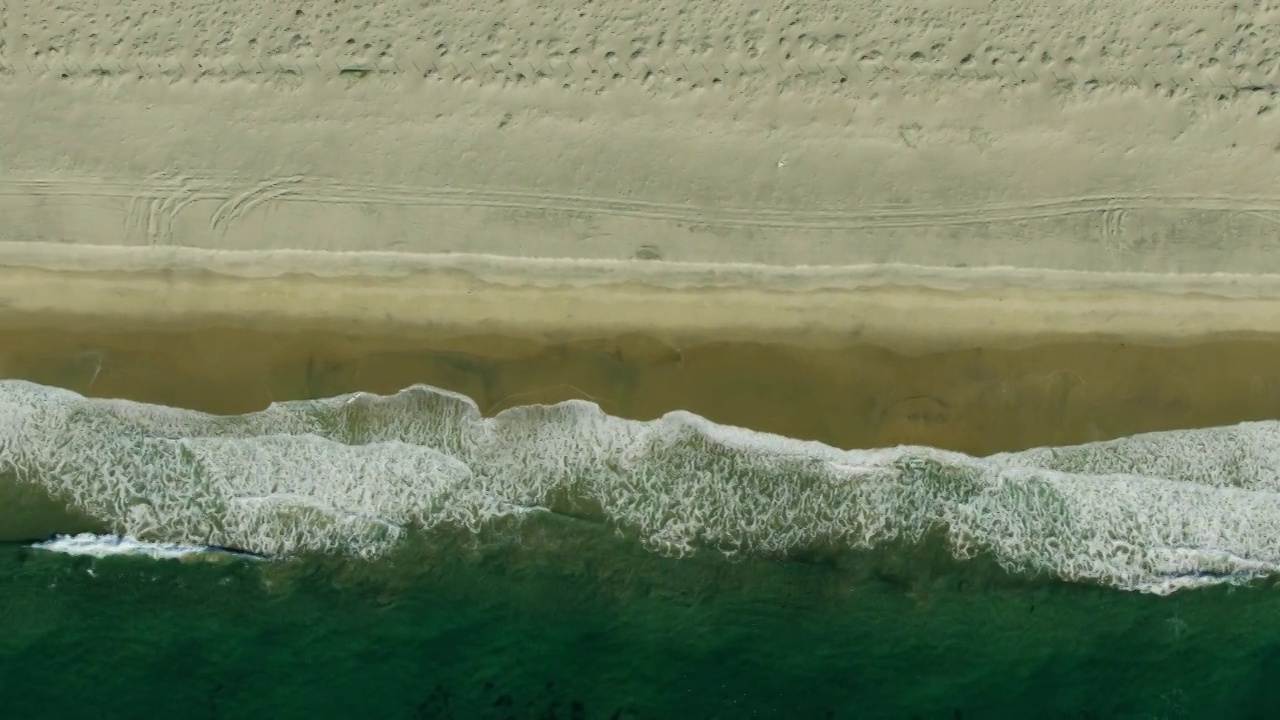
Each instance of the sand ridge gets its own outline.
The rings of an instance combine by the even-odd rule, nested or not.
[[[145,325],[217,321],[256,327],[293,323],[457,333],[475,331],[558,338],[645,332],[675,343],[722,340],[769,340],[835,347],[857,339],[912,353],[981,346],[1017,346],[1066,338],[1120,338],[1159,345],[1280,331],[1280,283],[1268,276],[1094,275],[1005,268],[985,271],[884,266],[818,269],[806,280],[804,269],[737,268],[737,277],[718,268],[639,261],[600,263],[455,256],[447,257],[289,252],[281,254],[233,253],[187,249],[92,248],[9,245],[8,260],[0,262],[0,325],[15,327],[105,319]]]
[[[533,287],[581,287],[634,284],[651,288],[689,289],[727,287],[752,287],[766,291],[853,290],[891,286],[950,291],[988,291],[1012,288],[1063,291],[1132,291],[1177,295],[1195,294],[1221,298],[1268,299],[1280,296],[1280,275],[1223,273],[1187,273],[1089,272],[1003,266],[956,268],[891,263],[832,266],[779,266],[735,262],[713,263],[658,262],[645,259],[603,260],[572,258],[530,258],[468,253],[429,254],[388,251],[342,252],[299,250],[212,250],[182,247],[133,247],[11,242],[0,245],[0,267],[58,272],[127,273],[203,272],[245,279],[303,275],[319,278],[391,278],[436,273],[462,273],[486,284]]]

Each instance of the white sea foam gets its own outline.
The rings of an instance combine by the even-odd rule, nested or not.
[[[205,546],[147,542],[128,536],[102,535],[86,533],[74,535],[63,535],[44,542],[34,543],[31,547],[65,554],[90,556],[99,558],[119,555],[142,556],[157,559],[179,559],[197,555],[201,555],[218,551]]]
[[[646,423],[614,418],[587,402],[514,408],[487,420],[466,397],[419,385],[387,398],[363,394],[278,404],[262,412],[230,418],[120,401],[89,400],[69,392],[17,381],[1,381],[0,386],[0,478],[36,485],[121,534],[156,542],[235,547],[275,556],[314,550],[375,556],[397,545],[408,528],[459,527],[479,532],[488,522],[543,511],[590,512],[636,535],[653,551],[678,555],[703,549],[742,554],[776,554],[816,546],[871,548],[943,530],[957,558],[990,552],[1010,571],[1032,571],[1152,593],[1280,573],[1280,423],[1252,423],[1228,428],[1160,433],[1076,447],[1032,450],[980,459],[918,446],[854,452],[725,426],[680,411]]]

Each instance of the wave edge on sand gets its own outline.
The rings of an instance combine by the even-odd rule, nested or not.
[[[989,555],[1007,570],[1162,594],[1184,588],[1243,582],[1280,572],[1280,454],[1280,422],[1256,422],[1221,428],[1156,433],[1074,447],[1044,448],[979,458],[925,447],[849,450],[721,425],[682,411],[645,422],[615,418],[585,400],[513,408],[486,419],[467,397],[419,384],[387,397],[362,394],[276,404],[261,412],[229,417],[125,401],[88,399],[69,391],[18,381],[0,381],[0,482],[40,493],[104,524],[111,532],[149,542],[238,548],[273,557],[316,552],[375,558],[395,548],[409,533],[451,528],[477,533],[494,524],[551,512],[609,525],[654,552],[676,556],[709,551],[731,556],[785,556],[815,548],[871,550],[893,543],[916,543],[940,531],[957,560]]]

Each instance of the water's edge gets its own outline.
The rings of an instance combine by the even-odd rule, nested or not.
[[[546,513],[610,529],[651,552],[679,556],[710,552],[727,558],[873,550],[891,545],[917,545],[936,535],[958,560],[990,555],[1006,570],[1163,594],[1182,588],[1248,581],[1280,572],[1279,422],[1257,422],[1222,428],[1156,433],[1083,446],[1039,449],[980,458],[923,447],[852,451],[717,424],[683,411],[646,422],[619,419],[584,401],[512,408],[488,419],[463,395],[418,385],[391,396],[356,395],[276,404],[261,412],[227,417],[117,400],[97,400],[20,380],[0,382],[0,465],[9,514],[66,507],[66,532],[91,529],[159,543],[229,547],[280,558],[302,553],[337,553],[371,558],[385,555],[415,533],[521,533],[529,543],[557,546],[573,524],[530,535],[519,528]]]

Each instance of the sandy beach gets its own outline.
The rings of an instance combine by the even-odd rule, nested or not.
[[[0,108],[0,200],[0,372],[86,392],[232,413],[278,400],[431,383],[468,393],[487,409],[584,396],[621,415],[647,418],[679,407],[723,421],[854,448],[919,442],[979,453],[1277,416],[1275,346],[1280,340],[1280,122],[1276,113],[1275,11],[1244,4],[1215,9],[1157,3],[1071,3],[1046,12],[1019,3],[880,5],[796,3],[775,10],[704,2],[639,8],[554,3],[493,13],[465,5],[296,8],[251,5],[216,11],[195,3],[131,6],[13,2],[0,14]]]

